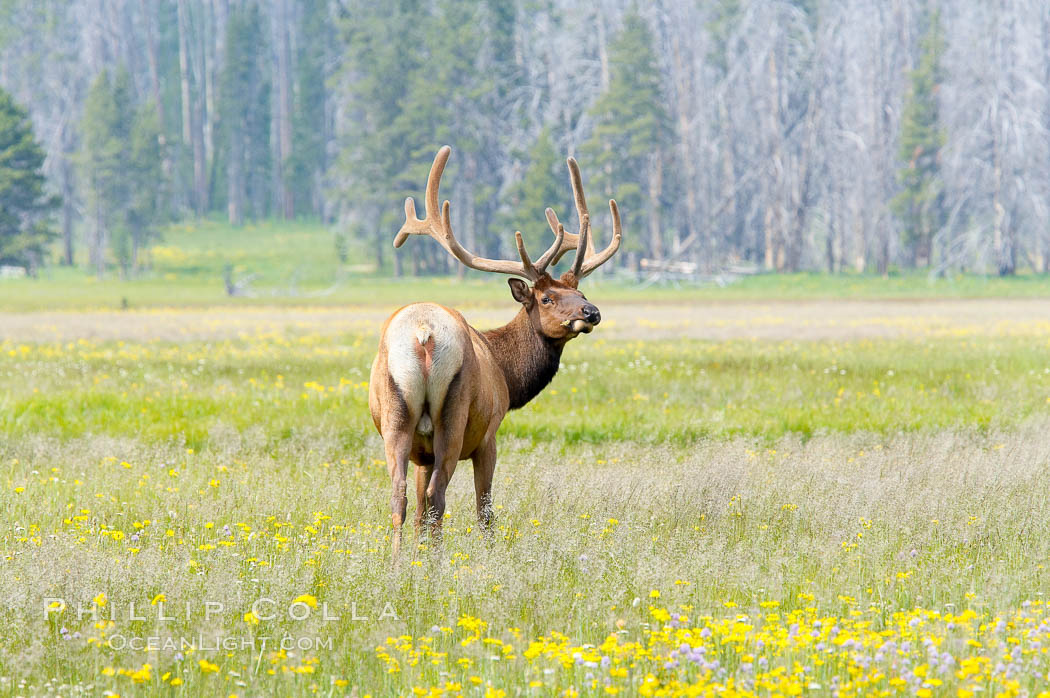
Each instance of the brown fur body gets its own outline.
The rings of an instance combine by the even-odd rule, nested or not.
[[[478,517],[484,527],[491,525],[491,487],[496,458],[496,433],[507,411],[525,405],[554,379],[565,343],[581,333],[589,333],[600,321],[600,313],[577,288],[579,281],[611,258],[621,243],[620,217],[615,201],[609,201],[613,222],[613,239],[603,251],[596,253],[590,234],[590,221],[579,170],[574,158],[567,161],[580,224],[579,233],[568,234],[551,208],[545,213],[556,240],[534,263],[528,255],[520,231],[514,234],[521,262],[483,258],[469,252],[454,238],[448,201],[438,207],[440,178],[451,151],[447,145],[438,150],[427,181],[424,219],[417,218],[412,198],[405,200],[406,221],[393,242],[399,248],[410,235],[428,235],[468,268],[509,275],[511,294],[522,307],[513,320],[503,327],[483,332],[475,331],[456,310],[431,303],[417,303],[399,309],[384,323],[378,353],[371,370],[369,405],[372,418],[384,441],[387,464],[393,487],[391,502],[395,558],[407,509],[406,481],[409,462],[416,464],[417,535],[428,515],[434,532],[438,534],[444,513],[446,489],[459,460],[472,459]],[[576,252],[571,269],[555,281],[545,270],[569,251]]]
[[[392,523],[398,533],[407,513],[406,477],[409,462],[416,465],[417,507],[415,521],[418,534],[428,510],[438,528],[444,511],[444,492],[460,460],[472,459],[479,521],[486,526],[491,523],[491,487],[496,457],[496,432],[508,410],[522,407],[547,386],[557,372],[565,343],[580,333],[572,329],[573,321],[598,320],[597,311],[576,288],[547,276],[530,288],[518,279],[510,280],[512,291],[523,307],[507,325],[482,333],[470,326],[456,309],[422,302],[400,308],[384,324],[379,350],[371,370],[369,408],[377,430],[383,436],[392,484]],[[403,345],[411,346],[411,356],[421,381],[396,377],[400,368],[390,369],[391,353],[407,355]],[[422,343],[414,334],[407,341],[398,329],[448,321],[445,333],[428,326],[430,333]],[[455,366],[440,366],[441,341],[455,343],[459,349]],[[448,385],[438,405],[417,394],[444,380]]]

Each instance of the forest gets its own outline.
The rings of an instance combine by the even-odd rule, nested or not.
[[[414,244],[395,257],[389,244],[401,223],[405,196],[420,198],[431,158],[443,143],[454,148],[441,195],[450,199],[457,234],[468,248],[486,256],[512,256],[514,229],[539,249],[550,236],[542,211],[552,205],[565,220],[573,209],[564,157],[578,158],[591,199],[616,198],[624,217],[625,249],[610,268],[683,263],[706,272],[734,265],[769,271],[887,272],[898,269],[1009,275],[1050,269],[1050,5],[1040,0],[597,0],[272,0],[0,0],[0,265],[78,265],[99,276],[148,274],[148,251],[172,222],[208,217],[240,226],[249,221],[311,219],[332,230],[332,255],[393,273],[442,274],[457,270],[436,244]],[[610,234],[607,212],[594,221],[599,244]],[[366,250],[367,259],[348,259],[349,250]]]

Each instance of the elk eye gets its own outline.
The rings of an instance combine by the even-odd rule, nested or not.
[[[547,296],[543,296],[541,302],[544,304],[550,304],[553,300],[549,297]]]

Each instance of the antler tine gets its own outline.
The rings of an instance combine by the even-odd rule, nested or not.
[[[589,255],[583,264],[579,274],[576,278],[583,278],[610,259],[619,249],[622,239],[622,232],[621,221],[616,201],[610,198],[609,205],[613,222],[613,237],[609,244],[602,252],[595,255]],[[593,249],[593,245],[588,238],[588,243]]]
[[[536,269],[536,266],[532,263],[525,247],[523,237],[521,231],[515,231],[515,238],[516,246],[524,268],[527,269]]]
[[[432,164],[427,180],[424,203],[425,207],[425,218],[421,220],[417,217],[413,197],[407,197],[405,203],[406,221],[394,239],[394,248],[400,248],[410,234],[430,234],[438,209],[438,194],[440,182],[443,172],[451,153],[451,148],[446,145],[439,149]]]
[[[563,240],[556,249],[550,261],[556,265],[568,251],[578,250],[583,230],[583,220],[585,216],[590,217],[582,185],[582,177],[578,164],[574,158],[570,157],[567,162],[570,173],[570,179],[577,211],[580,222],[580,233],[564,233]],[[547,208],[547,219],[552,229],[557,233],[556,228],[561,226],[556,214],[552,209]],[[588,258],[594,254],[594,248],[592,236],[588,235],[584,247]]]
[[[584,224],[583,220],[585,216],[589,216],[589,212],[586,202],[582,182],[582,176],[577,162],[574,157],[569,157],[567,160],[576,208],[580,221],[580,236],[584,231]],[[587,257],[591,256],[595,253],[593,242],[588,235],[588,239],[584,245]]]
[[[573,235],[573,240],[568,239],[569,235],[559,221],[555,212],[551,208],[547,208],[545,212],[547,220],[555,236],[555,241],[535,263],[535,267],[540,273],[544,272],[549,264],[555,263],[567,252],[576,248],[575,240],[577,236]]]
[[[455,258],[467,267],[481,271],[499,273],[517,276],[533,281],[538,280],[543,273],[537,271],[526,252],[520,233],[515,233],[521,263],[505,260],[493,260],[477,256],[465,249],[455,238],[450,219],[450,204],[447,199],[441,207],[440,221],[438,217],[438,191],[442,174],[452,149],[446,145],[441,148],[436,155],[428,176],[425,194],[425,218],[421,220],[417,217],[412,197],[406,198],[405,206],[406,220],[394,239],[394,248],[400,247],[410,235],[427,235],[433,238]]]
[[[581,217],[581,224],[580,241],[576,248],[576,252],[571,270],[572,276],[577,280],[582,278],[582,273],[581,269],[586,257],[586,252],[590,239],[590,223],[589,214],[584,212]]]

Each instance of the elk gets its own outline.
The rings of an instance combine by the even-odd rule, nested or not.
[[[392,488],[393,555],[397,558],[407,506],[406,481],[408,462],[414,462],[417,499],[415,529],[418,537],[426,519],[432,534],[439,535],[445,507],[445,492],[459,460],[472,459],[478,520],[485,530],[492,524],[491,488],[496,459],[496,433],[507,411],[525,406],[555,377],[565,343],[582,333],[589,333],[601,321],[599,310],[577,289],[580,281],[610,259],[621,246],[621,224],[616,201],[609,200],[613,226],[612,240],[602,252],[595,253],[579,167],[573,158],[567,160],[579,223],[579,233],[568,233],[551,207],[544,212],[556,240],[534,263],[527,252],[520,231],[514,234],[520,261],[486,259],[468,251],[454,238],[448,200],[438,209],[439,182],[452,149],[446,145],[438,151],[428,176],[425,193],[425,218],[418,220],[411,196],[405,202],[406,221],[393,241],[397,249],[412,235],[429,235],[464,266],[475,270],[509,275],[510,292],[521,308],[508,324],[485,332],[473,328],[457,310],[432,303],[415,303],[400,308],[385,322],[370,377],[369,408],[376,427],[382,437]],[[571,268],[555,280],[546,270],[569,251],[576,251]]]

